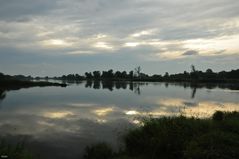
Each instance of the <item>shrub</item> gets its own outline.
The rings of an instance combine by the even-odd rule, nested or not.
[[[34,158],[32,153],[26,149],[24,143],[10,144],[6,143],[3,139],[0,143],[0,158],[17,159],[32,159]]]
[[[187,118],[182,116],[176,117],[166,117],[155,119],[150,118],[144,120],[142,126],[133,129],[127,132],[123,138],[125,146],[121,153],[112,153],[112,150],[107,145],[101,144],[88,148],[87,147],[86,159],[107,159],[111,158],[118,159],[203,159],[239,159],[239,112],[224,112],[218,111],[213,114],[212,118],[205,119]],[[213,122],[215,121],[222,121],[220,122]]]
[[[84,157],[86,159],[108,159],[112,158],[113,154],[113,151],[110,146],[105,143],[101,143],[88,147],[86,147]]]
[[[195,138],[190,141],[186,147],[186,150],[184,151],[184,155],[186,159],[238,159],[239,157],[239,134],[227,133],[218,131],[215,131],[208,133]]]
[[[215,121],[222,121],[224,118],[224,113],[221,111],[217,111],[213,114],[212,119]]]
[[[190,140],[195,135],[205,132],[207,132],[208,128],[207,123],[203,120],[201,121],[196,119],[190,118],[188,119],[184,117],[177,117],[175,118],[169,118],[151,119],[145,122],[144,126],[137,129],[133,130],[126,134],[125,138],[125,147],[128,154],[132,156],[145,156],[145,158],[168,158],[166,159],[175,158],[182,158],[183,154],[183,150],[186,142]]]

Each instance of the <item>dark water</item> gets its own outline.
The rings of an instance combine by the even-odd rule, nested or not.
[[[65,88],[57,87],[31,88],[4,92],[0,91],[0,136],[10,141],[24,140],[32,151],[40,157],[45,159],[60,158],[70,159],[81,158],[84,147],[93,143],[104,141],[110,143],[113,147],[118,147],[121,142],[121,135],[125,130],[138,124],[140,116],[154,116],[177,115],[181,113],[189,116],[208,117],[216,110],[229,110],[227,111],[239,110],[239,91],[225,88],[211,87],[210,86],[188,87],[188,85],[180,85],[161,83],[142,83],[83,82],[76,84],[72,84]]]

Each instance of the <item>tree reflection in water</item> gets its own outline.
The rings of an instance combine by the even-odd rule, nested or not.
[[[103,89],[107,89],[111,91],[115,90],[124,89],[130,89],[128,90],[132,91],[137,94],[140,95],[140,86],[147,84],[148,83],[140,82],[131,82],[119,81],[103,80],[104,81],[96,80],[87,80],[85,84],[85,88]]]
[[[6,96],[6,90],[0,88],[0,103]]]
[[[136,94],[140,95],[141,93],[141,87],[145,85],[147,85],[151,82],[143,82],[125,81],[121,81],[103,80],[87,80],[85,84],[86,89],[87,88],[102,89],[107,89],[111,91],[115,90],[124,89],[128,89]],[[183,86],[186,90],[186,88],[190,88],[191,90],[191,98],[194,99],[196,95],[197,89],[204,88],[209,89],[213,89],[217,88],[235,90],[239,90],[239,86],[236,84],[232,84],[212,83],[184,83],[186,82],[179,83],[181,82],[174,83],[170,83],[166,82],[165,84],[164,82],[165,88],[167,88],[171,86]],[[154,85],[160,85],[163,83],[157,82],[154,83]]]

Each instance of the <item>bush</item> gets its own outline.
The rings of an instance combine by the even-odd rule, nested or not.
[[[26,149],[24,143],[11,144],[6,143],[3,139],[0,143],[0,151],[0,158],[4,158],[7,157],[5,158],[12,159],[32,159],[34,158],[32,153]],[[1,157],[1,156],[5,156],[3,157]]]
[[[200,121],[192,118],[188,119],[184,117],[178,117],[176,118],[169,118],[151,119],[148,121],[146,121],[144,126],[134,130],[130,131],[125,137],[125,147],[128,154],[132,156],[143,156],[146,158],[168,158],[166,159],[175,158],[182,158],[185,145],[185,143],[191,139],[194,136],[200,133],[207,132],[208,128],[207,124],[204,120]]]
[[[212,119],[215,121],[222,121],[224,118],[224,113],[221,111],[217,111],[213,114]]]
[[[113,151],[110,146],[105,143],[101,143],[88,147],[86,147],[84,157],[86,159],[108,159],[112,158],[113,154]]]
[[[200,136],[191,140],[188,144],[184,153],[186,159],[238,159],[239,157],[239,134],[235,134],[222,132],[215,131]]]
[[[107,159],[111,158],[118,159],[186,159],[239,159],[239,112],[221,112],[219,111],[213,114],[212,118],[205,119],[187,118],[182,116],[176,117],[167,117],[155,119],[150,118],[143,121],[144,124],[127,132],[123,139],[125,146],[122,152],[113,154],[111,149],[106,144],[101,144],[88,148],[87,147],[86,159]],[[213,122],[215,121],[222,121],[220,122]]]

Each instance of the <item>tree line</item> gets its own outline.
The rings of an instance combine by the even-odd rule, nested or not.
[[[74,74],[64,75],[60,77],[55,77],[52,79],[69,80],[118,80],[139,81],[169,81],[182,82],[184,81],[189,82],[193,81],[204,82],[223,82],[227,81],[231,82],[239,80],[239,69],[229,71],[225,71],[215,72],[211,69],[207,69],[206,71],[197,70],[193,64],[190,71],[184,71],[183,73],[171,74],[167,72],[163,75],[158,74],[150,75],[143,73],[141,68],[140,66],[135,68],[135,69],[128,72],[126,71],[115,71],[111,69],[107,71],[101,71],[85,72],[84,75]]]
[[[22,80],[22,81],[26,80],[24,81],[28,80],[32,80],[35,79],[31,76],[17,75],[12,75],[14,76],[4,74],[0,72],[0,80]]]
[[[141,67],[137,67],[133,70],[126,72],[128,71],[115,71],[112,69],[107,70],[109,71],[101,71],[85,72],[84,75],[76,74],[71,74],[65,75],[58,77],[36,77],[34,78],[30,76],[17,75],[13,76],[7,75],[0,73],[0,80],[3,79],[7,79],[30,80],[34,80],[32,79],[38,80],[42,79],[46,80],[50,79],[61,80],[75,81],[86,80],[115,80],[138,81],[154,81],[165,82],[163,81],[170,82],[224,82],[238,82],[239,80],[239,69],[229,71],[225,71],[215,72],[211,69],[210,68],[205,71],[197,70],[193,64],[190,71],[184,71],[183,73],[171,74],[167,72],[163,75],[158,74],[150,75],[143,73]]]

